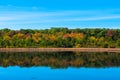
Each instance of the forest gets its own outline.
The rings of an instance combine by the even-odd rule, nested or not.
[[[45,29],[35,30],[30,29],[12,30],[5,28],[0,30],[0,48],[120,48],[120,29],[102,29],[98,28],[94,29],[82,29],[76,28],[78,29],[59,28],[57,28],[53,27],[49,29]]]

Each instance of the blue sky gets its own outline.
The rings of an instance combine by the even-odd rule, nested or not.
[[[17,29],[22,29],[20,28],[27,29],[44,29],[54,27],[59,27],[78,28],[119,28],[120,26],[120,4],[119,6],[120,1],[118,0],[0,0],[0,29],[4,28]]]

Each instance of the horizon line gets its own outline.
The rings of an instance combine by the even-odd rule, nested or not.
[[[0,28],[0,30],[6,29],[11,30],[23,30],[21,29],[26,30],[43,30],[55,28],[56,29],[63,29],[61,28],[66,29],[64,28],[69,29],[109,29],[116,30],[116,29],[120,30],[120,28],[107,28],[101,27],[103,28],[97,27],[91,27],[87,28],[89,27],[84,28],[86,27],[82,28],[77,28],[73,27],[75,28],[63,27],[56,27],[44,28],[36,28],[38,29],[34,28],[36,29],[30,28],[25,28],[15,29],[4,27],[6,28]]]

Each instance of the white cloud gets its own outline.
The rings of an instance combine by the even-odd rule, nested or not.
[[[68,11],[62,11],[46,12],[39,12],[41,11],[35,12],[29,12],[25,11],[27,12],[23,11],[22,12],[14,11],[9,11],[1,12],[0,10],[0,25],[4,23],[5,24],[25,24],[40,23],[46,23],[50,24],[48,23],[63,22],[70,22],[74,21],[73,22],[79,21],[83,22],[81,21],[94,21],[103,20],[120,19],[120,14],[110,13],[109,12],[111,11],[107,10],[109,11],[95,11],[97,10],[93,11],[88,10],[84,11],[77,10],[75,11],[72,10]]]
[[[3,21],[14,20],[13,18],[9,17],[0,17],[0,21]]]
[[[120,15],[115,16],[117,15],[110,15],[108,16],[101,16],[93,17],[95,16],[88,18],[75,18],[69,19],[65,19],[65,21],[92,21],[101,20],[105,20],[116,19],[120,19]]]

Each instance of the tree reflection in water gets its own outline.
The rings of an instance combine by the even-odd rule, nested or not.
[[[92,53],[88,52],[90,53],[82,52],[49,52],[51,53],[45,52],[31,53],[27,53],[23,52],[25,53],[0,53],[0,66],[4,67],[11,66],[19,66],[24,67],[41,66],[48,66],[52,68],[59,68],[76,67],[107,67],[120,66],[120,53]]]

